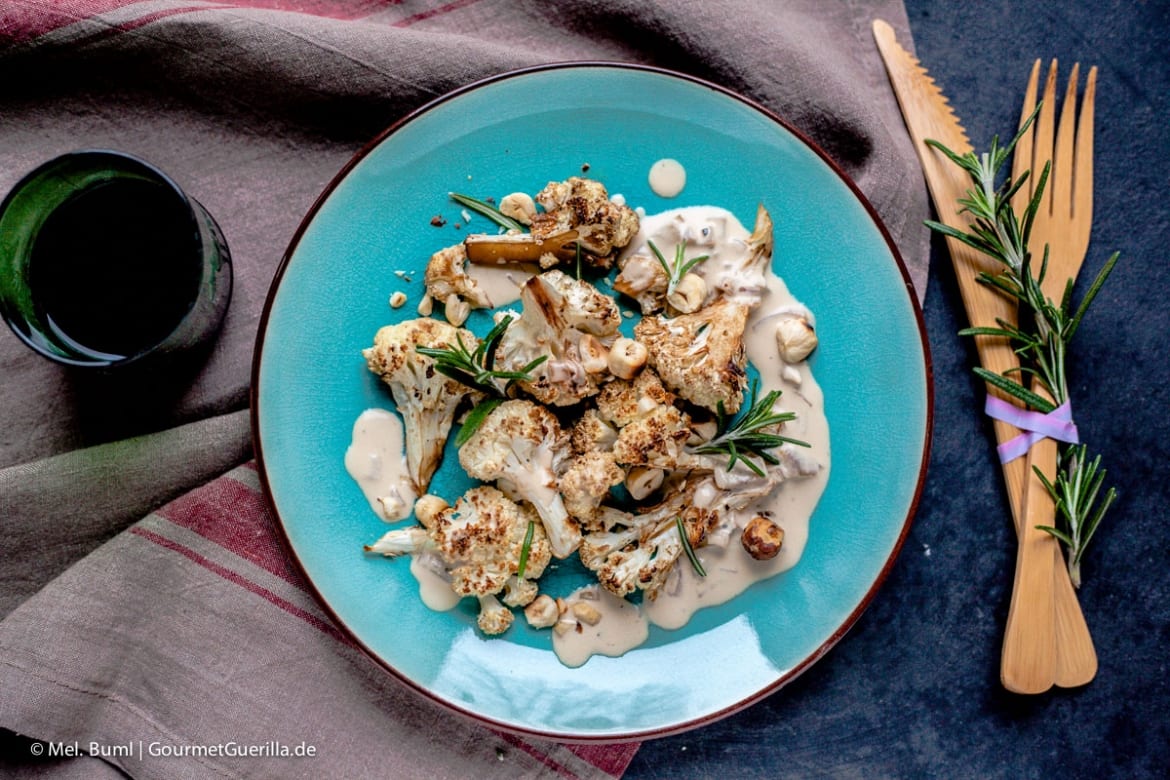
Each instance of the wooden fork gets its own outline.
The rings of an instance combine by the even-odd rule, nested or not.
[[[1051,496],[1034,471],[1035,466],[1052,481],[1056,472],[1057,443],[1047,437],[1034,444],[1027,456],[1026,479],[1020,503],[1014,505],[1019,542],[1014,584],[1002,655],[1001,678],[1006,689],[1022,693],[1040,693],[1055,685],[1070,687],[1087,684],[1097,673],[1097,656],[1056,539],[1036,526],[1054,525],[1055,507]],[[1032,229],[1030,241],[1037,270],[1046,244],[1049,249],[1048,266],[1040,286],[1046,297],[1059,301],[1067,281],[1077,277],[1088,247],[1092,215],[1092,165],[1094,100],[1097,68],[1089,69],[1078,122],[1075,111],[1080,64],[1072,67],[1054,140],[1057,61],[1050,65],[1043,96],[1043,105],[1032,129],[1018,140],[1013,163],[1013,178],[1030,168],[1029,183],[1017,194],[1014,209],[1020,214],[1032,197],[1039,174],[1047,162],[1052,161],[1050,177]],[[1023,105],[1021,123],[1035,110],[1040,60],[1034,62]],[[1032,389],[1052,400],[1036,382]]]

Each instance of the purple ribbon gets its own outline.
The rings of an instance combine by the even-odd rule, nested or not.
[[[1047,413],[1026,410],[997,397],[988,394],[985,406],[985,413],[995,419],[1010,423],[1025,432],[998,446],[997,450],[1002,464],[1007,463],[1027,453],[1033,444],[1045,437],[1068,443],[1079,443],[1077,428],[1073,422],[1070,403],[1066,401],[1051,412]]]

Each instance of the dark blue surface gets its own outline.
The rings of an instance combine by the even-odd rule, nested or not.
[[[1070,369],[1075,417],[1083,439],[1100,454],[1120,497],[1086,555],[1080,599],[1096,644],[1101,669],[1087,687],[1028,697],[1009,694],[999,684],[999,654],[1010,595],[1016,545],[988,422],[978,414],[984,392],[972,376],[973,348],[954,334],[966,320],[942,245],[936,240],[925,310],[936,381],[935,433],[929,477],[914,526],[890,577],[853,630],[828,655],[795,682],[754,707],[700,730],[644,744],[628,770],[627,778],[927,777],[1030,778],[1165,777],[1170,760],[1170,616],[1167,445],[1170,260],[1165,249],[1170,228],[1170,4],[1163,0],[1100,3],[905,1],[918,55],[948,95],[978,151],[986,149],[993,135],[1012,136],[1032,61],[1058,58],[1063,76],[1074,61],[1098,65],[1094,234],[1081,279],[1094,275],[1114,250],[1122,259],[1076,338]],[[694,659],[694,675],[720,659]]]

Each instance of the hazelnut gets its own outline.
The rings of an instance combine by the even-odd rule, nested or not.
[[[591,626],[596,625],[601,620],[602,616],[600,612],[592,605],[583,601],[574,602],[571,609],[572,615],[582,622]]]
[[[463,300],[456,293],[452,293],[444,300],[445,312],[445,316],[449,323],[457,327],[461,326],[467,319],[470,314],[471,308],[470,304]]]
[[[608,351],[599,339],[591,334],[583,334],[580,340],[578,347],[580,354],[582,366],[587,373],[592,374],[603,373],[608,370]]]
[[[533,198],[524,192],[513,192],[501,199],[498,207],[500,212],[525,225],[531,225],[536,215],[536,208]]]
[[[417,520],[425,527],[430,528],[439,514],[450,506],[442,497],[431,494],[425,494],[416,500],[414,507],[414,513]]]
[[[430,316],[433,311],[433,299],[429,294],[425,294],[420,301],[417,307],[417,313],[421,316]]]
[[[692,313],[701,308],[708,292],[708,286],[702,277],[694,273],[687,273],[669,294],[667,300],[671,307],[681,313],[686,314]]]
[[[796,363],[808,357],[818,344],[818,339],[813,326],[806,317],[784,317],[779,323],[776,330],[776,337],[778,349],[781,357],[787,363]]]
[[[629,338],[624,337],[616,339],[609,352],[607,360],[611,373],[620,378],[628,380],[633,379],[642,369],[646,365],[648,358],[648,351],[644,344]]]
[[[630,469],[625,481],[626,488],[632,498],[637,501],[641,501],[658,489],[663,483],[665,474],[663,470],[644,466],[636,466]]]
[[[761,516],[756,516],[744,527],[741,539],[744,548],[755,560],[769,560],[773,558],[780,552],[783,542],[784,532],[775,522],[768,518]]]
[[[548,595],[540,594],[523,610],[527,623],[534,628],[547,628],[556,624],[560,615],[556,601]]]
[[[389,303],[391,307],[396,309],[401,307],[406,303],[407,299],[406,294],[400,291],[396,291],[390,296]]]

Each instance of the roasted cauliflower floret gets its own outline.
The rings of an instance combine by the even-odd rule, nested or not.
[[[670,469],[702,468],[705,464],[700,456],[694,455],[687,449],[686,443],[692,434],[687,415],[672,405],[658,405],[653,410],[621,428],[612,452],[615,461],[624,466],[642,465]]]
[[[514,622],[514,613],[498,600],[495,595],[479,596],[480,610],[476,624],[486,635],[496,635],[504,633]]]
[[[421,318],[383,327],[376,333],[373,346],[362,351],[368,367],[389,386],[405,429],[407,463],[411,479],[420,495],[424,493],[439,463],[445,443],[460,404],[465,397],[478,396],[477,392],[435,370],[434,360],[415,351],[417,346],[442,348],[454,345],[458,336],[474,348],[477,339],[470,332],[430,318]]]
[[[639,465],[670,469],[688,469],[706,467],[701,458],[692,454],[684,445],[694,436],[689,415],[674,406],[675,395],[666,389],[653,370],[645,370],[632,380],[614,380],[605,385],[597,397],[597,415],[600,421],[609,423],[617,429],[617,436],[611,448],[615,461],[623,467]]]
[[[669,318],[658,316],[645,318],[634,327],[635,337],[647,346],[650,364],[666,386],[681,397],[709,410],[716,411],[721,403],[725,413],[732,414],[741,406],[746,380],[746,355],[743,336],[749,311],[748,306],[727,300],[719,300],[695,313]]]
[[[571,448],[574,453],[581,454],[596,451],[611,451],[619,433],[614,427],[602,419],[597,409],[589,408],[575,421],[570,431]]]
[[[521,290],[522,312],[504,334],[496,350],[496,367],[501,370],[518,371],[542,356],[548,359],[534,371],[533,381],[517,383],[520,388],[542,403],[557,406],[574,405],[598,392],[600,377],[586,368],[580,342],[584,336],[607,338],[616,334],[621,322],[620,312],[615,302],[590,284],[554,270],[529,279]]]
[[[429,553],[438,556],[456,594],[478,598],[481,606],[478,625],[486,634],[498,634],[512,623],[511,612],[495,598],[502,593],[504,604],[521,607],[536,598],[537,587],[533,581],[541,576],[551,559],[551,551],[539,517],[531,507],[513,502],[492,486],[479,486],[471,489],[453,505],[440,510],[431,519],[430,527],[415,526],[390,530],[365,550],[389,557],[415,553]],[[524,577],[520,576],[519,568],[522,557],[525,561]],[[531,527],[532,533],[525,552],[525,542]]]
[[[637,214],[625,204],[620,205],[612,201],[604,185],[597,181],[580,177],[571,177],[563,182],[550,182],[534,198],[545,210],[533,218],[531,226],[532,234],[538,240],[575,232],[575,242],[580,245],[583,262],[601,269],[611,269],[617,250],[626,246],[638,231],[639,221]]]
[[[495,481],[505,483],[508,491],[530,503],[539,514],[554,555],[559,558],[568,557],[580,543],[580,530],[576,522],[568,516],[559,490],[557,476],[569,451],[568,438],[562,431],[555,416],[543,407],[526,400],[515,399],[504,402],[491,411],[482,424],[459,450],[459,461],[469,476],[488,482]]]
[[[621,270],[614,280],[614,289],[634,299],[639,304],[642,314],[647,315],[663,310],[669,283],[667,274],[661,263],[647,251],[640,251],[632,254],[623,255],[619,260]]]
[[[551,560],[551,551],[538,516],[531,507],[513,502],[496,488],[484,485],[472,488],[454,504],[437,513],[429,529],[417,526],[390,530],[365,550],[391,557],[430,550],[439,556],[451,578],[451,588],[461,596],[476,596],[500,593],[518,573],[519,565],[530,523],[534,524],[526,561],[525,578],[538,579]]]
[[[605,385],[596,398],[597,413],[601,420],[611,424],[619,429],[652,412],[659,407],[672,404],[676,397],[663,386],[659,377],[651,370],[645,370],[632,380],[614,380]]]
[[[601,585],[613,594],[623,597],[637,590],[643,590],[649,598],[654,598],[685,551],[684,543],[678,532],[678,519],[682,521],[683,529],[692,548],[699,548],[719,520],[719,513],[711,508],[697,505],[694,500],[696,481],[685,482],[661,503],[638,514],[625,514],[607,530],[590,533],[583,538],[579,555],[583,564],[595,572]]]
[[[587,526],[591,524],[598,509],[612,487],[622,483],[625,479],[625,472],[617,464],[612,453],[595,450],[572,458],[565,472],[561,475],[559,485],[566,511],[582,525]]]
[[[426,292],[433,300],[446,303],[454,296],[475,308],[490,308],[492,303],[487,294],[466,271],[467,254],[464,245],[460,243],[441,250],[433,254],[426,267],[424,278]]]

